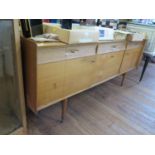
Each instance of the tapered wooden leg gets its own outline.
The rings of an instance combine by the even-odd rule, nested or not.
[[[61,106],[62,104],[61,117],[61,123],[63,123],[66,111],[67,111],[68,99],[66,99],[62,101]]]
[[[121,85],[122,87],[125,79],[126,73],[122,74],[122,78]]]
[[[151,58],[146,56],[145,61],[141,75],[139,82],[141,81],[143,77],[149,62],[151,59]]]

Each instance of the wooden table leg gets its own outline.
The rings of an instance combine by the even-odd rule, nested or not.
[[[122,78],[121,85],[122,87],[125,79],[126,73],[122,74]]]
[[[63,123],[65,114],[67,110],[68,103],[68,99],[66,99],[62,101],[61,106],[62,104],[61,117],[61,123]]]

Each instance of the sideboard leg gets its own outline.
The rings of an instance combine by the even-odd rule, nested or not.
[[[122,78],[121,85],[122,87],[125,79],[126,73],[122,74]]]
[[[68,101],[68,99],[64,99],[66,100],[63,100],[61,104],[62,108],[61,113],[61,123],[63,123],[66,111],[67,111]]]
[[[142,80],[147,67],[149,62],[151,59],[148,55],[147,57],[146,55],[144,65],[142,71],[139,81],[140,83],[141,81]]]

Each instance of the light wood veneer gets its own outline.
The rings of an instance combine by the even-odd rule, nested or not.
[[[127,72],[132,69],[138,66],[144,44],[144,42],[130,42],[126,41],[110,42],[91,43],[87,44],[63,45],[59,45],[58,43],[53,45],[48,43],[43,45],[34,42],[29,39],[22,39],[22,40],[25,70],[26,90],[27,105],[35,112],[67,98],[73,95],[83,91],[101,83],[110,79],[117,76]]]

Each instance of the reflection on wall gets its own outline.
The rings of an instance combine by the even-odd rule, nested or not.
[[[0,90],[1,88],[0,95],[0,134],[8,134],[18,128],[21,124],[21,121],[20,123],[19,118],[21,118],[20,113],[19,114],[20,109],[17,93],[17,83],[15,73],[14,54],[14,37],[13,33],[14,33],[13,29],[13,25],[12,20],[0,20]]]

